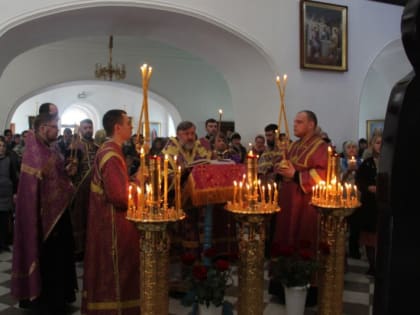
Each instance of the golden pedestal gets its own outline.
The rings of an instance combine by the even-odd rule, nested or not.
[[[319,286],[318,305],[318,310],[317,314],[322,315],[342,315],[342,306],[344,278],[346,239],[347,224],[346,217],[350,215],[354,212],[355,208],[338,208],[318,206],[314,205],[320,214],[319,237],[319,244],[327,244],[329,248],[329,254],[323,254],[321,248],[319,259],[321,267],[318,273]]]
[[[133,222],[140,232],[140,307],[142,315],[167,315],[169,312],[169,261],[170,237],[167,228],[169,223],[184,219],[186,214],[182,211],[177,211],[178,215],[170,218],[157,215],[156,216],[150,215],[144,220],[128,217],[127,219]]]
[[[226,210],[234,214],[239,226],[237,231],[239,247],[238,286],[239,290],[237,308],[238,306],[238,315],[262,315],[264,308],[263,296],[264,288],[264,255],[266,232],[266,227],[265,222],[266,216],[280,211],[278,206],[273,204],[269,205],[265,203],[263,204],[255,202],[251,207],[242,209],[237,204],[227,203]]]

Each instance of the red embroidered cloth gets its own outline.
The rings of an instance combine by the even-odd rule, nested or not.
[[[246,171],[244,164],[206,164],[204,165],[198,165],[194,167],[189,177],[184,191],[191,200],[192,206],[201,206],[209,204],[224,203],[233,198],[233,183],[235,179],[237,182],[241,181]]]

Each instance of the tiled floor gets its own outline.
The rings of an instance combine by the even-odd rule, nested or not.
[[[373,292],[373,279],[369,279],[365,274],[367,267],[367,263],[363,260],[357,260],[349,259],[348,271],[345,275],[345,279],[343,299],[343,310],[345,315],[368,315],[372,313],[371,308]],[[18,308],[17,302],[13,300],[9,293],[12,253],[3,251],[0,255],[0,315],[30,315],[27,311]],[[272,296],[266,290],[264,293],[264,300],[265,304],[264,315],[284,315],[285,311],[284,306],[276,302],[276,297]],[[183,307],[179,300],[170,298],[170,315],[187,315],[191,312],[191,308]],[[72,315],[80,315],[80,293],[77,300],[72,307],[71,312]],[[235,288],[230,288],[228,292],[231,295],[226,298],[233,303],[236,303]],[[77,269],[79,280],[79,287],[81,287],[83,268],[82,264],[78,264]],[[305,309],[305,315],[312,315],[316,314],[316,307]],[[266,282],[268,288],[268,279]]]

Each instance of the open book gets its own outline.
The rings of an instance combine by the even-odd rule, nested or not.
[[[188,164],[187,168],[193,167],[198,165],[209,164],[235,164],[235,162],[233,160],[229,159],[216,159],[212,160],[208,159],[198,159]]]

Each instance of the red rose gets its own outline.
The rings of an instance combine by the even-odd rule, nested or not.
[[[199,265],[195,265],[193,269],[193,275],[197,280],[202,281],[207,279],[207,268],[205,266]]]
[[[181,256],[181,261],[186,265],[191,265],[195,262],[196,258],[197,257],[193,254],[191,253],[186,253]]]
[[[216,269],[220,271],[224,271],[228,270],[229,266],[229,262],[226,260],[224,260],[220,259],[216,261],[215,264]]]

